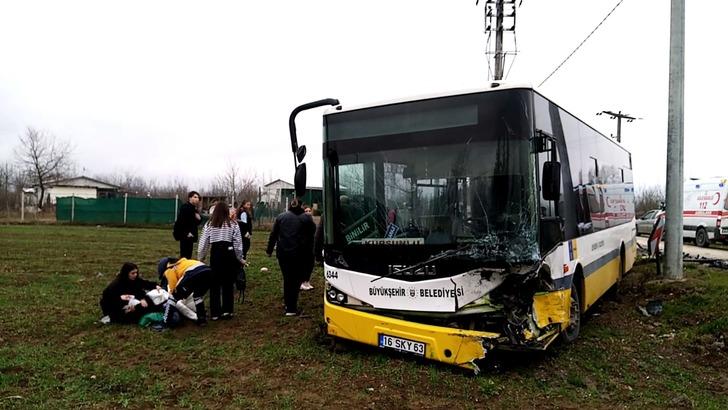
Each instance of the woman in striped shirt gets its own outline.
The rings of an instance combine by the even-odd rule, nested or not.
[[[218,202],[210,219],[203,228],[198,247],[198,259],[203,261],[209,252],[210,256],[210,266],[213,272],[213,278],[210,290],[211,317],[213,321],[220,319],[229,319],[233,316],[234,296],[234,283],[236,275],[241,265],[245,263],[243,256],[242,236],[237,223],[229,219],[229,206],[223,202]]]

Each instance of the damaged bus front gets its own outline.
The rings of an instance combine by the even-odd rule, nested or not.
[[[476,362],[496,348],[546,349],[561,333],[569,341],[577,336],[585,281],[574,279],[577,269],[577,241],[564,241],[564,220],[557,210],[564,208],[561,157],[557,139],[535,127],[533,89],[500,87],[475,93],[435,97],[346,110],[339,106],[324,115],[324,273],[326,281],[324,319],[329,335],[477,370]]]

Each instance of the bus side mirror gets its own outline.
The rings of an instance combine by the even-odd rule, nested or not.
[[[542,179],[542,194],[544,200],[557,201],[560,196],[560,186],[561,166],[559,162],[555,161],[546,161],[543,166]]]
[[[299,146],[296,152],[296,157],[299,163],[301,163],[305,157],[306,153],[306,146],[304,145],[300,145],[302,146]]]
[[[306,182],[306,164],[301,162],[296,168],[294,179],[294,184],[296,196],[299,198],[305,196]]]

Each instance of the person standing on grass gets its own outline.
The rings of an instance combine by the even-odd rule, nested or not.
[[[247,282],[245,268],[248,265],[247,258],[246,239],[248,243],[248,248],[250,245],[250,239],[246,237],[244,232],[245,224],[240,219],[240,213],[244,212],[243,207],[246,201],[244,201],[240,208],[235,210],[234,206],[230,208],[230,216],[231,222],[237,224],[241,232],[243,245],[243,259],[245,260],[244,264],[238,267],[235,279],[235,287],[239,291],[239,295],[238,299],[241,304],[244,303],[244,299]]]
[[[204,225],[198,246],[198,260],[204,260],[209,251],[210,257],[210,266],[213,272],[210,293],[211,319],[214,321],[220,319],[229,319],[233,317],[234,295],[234,286],[237,275],[240,269],[244,265],[242,236],[238,225],[234,219],[234,212],[232,218],[228,205],[220,200],[216,205],[210,220]]]
[[[312,256],[312,250],[315,224],[311,216],[305,213],[298,199],[292,199],[288,211],[278,215],[270,234],[266,254],[271,257],[275,247],[276,254],[283,277],[283,288],[285,307],[285,316],[295,316],[299,314],[297,306],[299,292],[307,262]]]
[[[100,304],[103,314],[109,317],[112,323],[137,323],[141,317],[147,313],[160,310],[146,295],[147,292],[158,287],[155,282],[145,280],[140,277],[137,265],[133,263],[128,262],[123,264],[119,272],[115,278],[106,288],[103,292]]]
[[[237,218],[240,230],[243,237],[243,256],[247,261],[247,254],[250,248],[253,231],[253,221],[252,204],[250,200],[244,199],[242,205],[238,211],[238,215]]]
[[[324,232],[324,216],[322,215],[319,220],[319,224],[317,225],[314,237],[314,257],[315,261],[319,264],[323,262],[323,254]]]
[[[180,250],[180,257],[189,259],[192,255],[193,245],[198,239],[198,226],[202,220],[197,208],[200,201],[200,195],[195,191],[188,192],[188,201],[180,207],[178,215],[173,228],[173,236],[179,242]]]
[[[313,290],[315,288],[310,284],[310,280],[314,266],[314,254],[312,248],[310,257],[304,260],[303,273],[302,282],[300,286],[300,290],[307,291]],[[313,217],[313,212],[311,207],[307,205],[304,205],[304,213]],[[314,244],[313,240],[311,243]]]

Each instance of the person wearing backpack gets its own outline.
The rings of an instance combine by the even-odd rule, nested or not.
[[[228,205],[220,200],[216,205],[210,220],[204,225],[198,246],[198,260],[204,260],[210,253],[210,266],[213,272],[210,290],[211,319],[214,321],[220,319],[231,319],[233,315],[234,297],[234,286],[238,272],[244,265],[242,236],[237,222],[232,218]]]
[[[186,258],[188,259],[192,257],[193,244],[198,240],[198,226],[201,220],[201,216],[197,209],[200,199],[200,195],[195,191],[188,192],[188,201],[181,206],[176,220],[174,224],[173,233],[174,238],[179,241],[180,251],[180,258]]]

